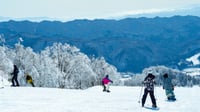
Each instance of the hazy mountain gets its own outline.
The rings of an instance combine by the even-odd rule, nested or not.
[[[4,17],[0,16],[0,22],[7,21],[8,21],[12,18],[6,17]]]
[[[26,18],[12,18],[12,17],[2,17],[2,16],[0,16],[0,22],[7,22],[8,21],[14,20],[14,21],[25,21],[28,20],[32,22],[40,22],[44,20],[48,20],[49,21],[59,20],[59,19],[56,18],[49,18],[49,17],[26,17]],[[61,19],[60,20],[61,20]]]
[[[200,52],[200,18],[193,16],[173,16],[175,17],[163,18],[130,18],[119,20],[78,20],[66,22],[50,21],[35,22],[23,21],[17,21],[0,22],[0,34],[3,34],[6,39],[6,44],[12,46],[16,41],[17,43],[17,38],[22,37],[24,41],[23,45],[32,47],[36,51],[43,49],[47,46],[51,45],[54,42],[66,42],[79,47],[81,51],[89,55],[100,56],[104,56],[107,61],[117,67],[119,71],[128,72],[126,71],[136,72],[140,72],[143,68],[156,65],[164,65],[172,67],[184,68],[188,65],[183,60],[195,54]],[[184,63],[178,64],[181,60]]]
[[[187,15],[194,16],[200,16],[200,7],[199,5],[195,5],[195,6],[188,7],[176,9],[170,9],[170,10],[168,9],[148,10],[145,12],[146,11],[142,12],[141,12],[137,14],[125,14],[120,16],[112,17],[110,18],[117,19],[132,18],[146,17],[150,18],[159,17],[170,17],[179,15],[180,16],[189,16]]]

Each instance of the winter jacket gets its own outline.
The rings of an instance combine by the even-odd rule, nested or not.
[[[102,84],[104,85],[109,83],[110,81],[112,84],[113,81],[106,77],[102,79]]]
[[[19,73],[19,70],[16,65],[14,65],[14,69],[12,74],[15,76]]]
[[[32,83],[33,81],[31,76],[27,74],[26,76],[26,80],[28,83]]]
[[[164,78],[163,81],[163,89],[170,90],[174,89],[173,88],[172,80],[169,76],[168,78]]]
[[[149,91],[153,91],[154,90],[154,86],[155,82],[154,80],[155,76],[151,74],[147,74],[149,75],[144,79],[143,83],[145,87],[145,89],[147,89]]]
[[[154,90],[154,86],[155,82],[152,78],[146,78],[143,82],[144,86],[145,84],[145,89],[147,89],[149,91],[153,91]]]

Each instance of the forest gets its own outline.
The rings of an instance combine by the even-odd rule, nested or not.
[[[34,81],[36,87],[42,87],[60,88],[79,89],[85,89],[97,85],[101,85],[101,80],[104,76],[108,74],[113,81],[113,85],[124,86],[122,85],[129,86],[136,86],[141,85],[144,78],[148,73],[153,73],[156,77],[156,81],[158,86],[162,85],[162,75],[167,72],[173,79],[174,84],[178,86],[187,86],[191,87],[191,86],[200,84],[200,78],[198,77],[190,76],[183,72],[178,70],[169,68],[164,66],[154,66],[147,68],[145,68],[141,74],[136,74],[132,73],[131,78],[125,79],[122,78],[123,74],[117,71],[116,67],[110,64],[102,57],[95,58],[94,56],[89,57],[85,54],[81,52],[77,47],[69,45],[70,44],[55,43],[51,46],[49,46],[39,52],[34,52],[32,48],[28,47],[25,47],[22,45],[23,39],[19,38],[18,42],[16,43],[14,48],[9,48],[11,47],[5,45],[5,39],[1,36],[0,57],[1,62],[0,65],[0,76],[6,80],[11,81],[12,73],[14,63],[18,67],[20,71],[18,77],[21,86],[26,86],[25,73],[31,75]]]

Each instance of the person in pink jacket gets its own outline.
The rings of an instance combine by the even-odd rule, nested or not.
[[[109,84],[112,83],[113,83],[113,81],[109,79],[109,75],[107,75],[102,79],[103,91],[104,92],[110,92],[109,88]]]

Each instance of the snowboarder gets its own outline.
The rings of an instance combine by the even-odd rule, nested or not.
[[[109,79],[109,75],[106,75],[102,80],[103,92],[110,92],[109,87],[110,82],[113,83],[113,81]]]
[[[18,86],[19,86],[19,83],[17,79],[19,71],[19,70],[15,64],[14,67],[13,73],[10,73],[13,75],[12,80],[12,85],[10,86],[15,86],[13,87]],[[15,84],[16,82],[16,86]]]
[[[169,76],[166,72],[163,76],[163,89],[165,89],[165,92],[168,100],[171,101],[175,101],[176,99],[174,93],[174,85],[172,83],[172,78],[170,77]]]
[[[35,87],[35,85],[34,85],[32,77],[28,74],[25,75],[26,79],[26,83],[28,83],[32,85],[32,87]]]
[[[154,87],[155,81],[154,80],[155,76],[153,74],[149,73],[145,78],[143,82],[144,86],[145,86],[144,93],[142,99],[142,107],[144,107],[144,103],[145,104],[148,93],[150,94],[150,97],[152,102],[152,106],[153,108],[157,108],[156,101],[154,94]]]

